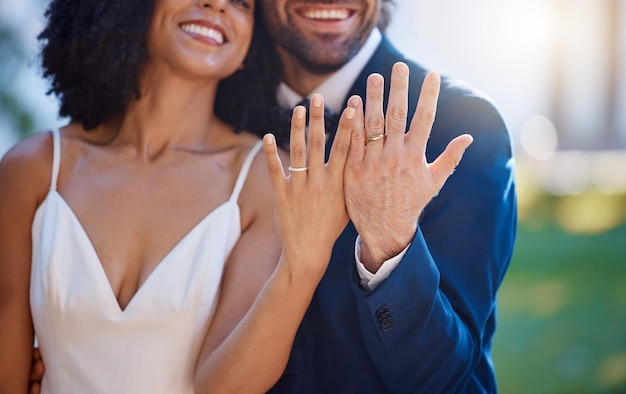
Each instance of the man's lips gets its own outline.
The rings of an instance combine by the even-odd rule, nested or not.
[[[187,33],[196,37],[201,38],[214,44],[221,45],[227,42],[226,37],[223,31],[219,26],[209,23],[205,21],[190,21],[188,22],[184,22],[180,24],[181,29]]]

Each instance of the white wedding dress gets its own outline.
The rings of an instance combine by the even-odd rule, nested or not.
[[[193,376],[198,356],[216,304],[224,263],[240,235],[240,213],[237,200],[253,158],[261,147],[261,141],[250,151],[243,165],[230,198],[201,220],[162,260],[142,285],[123,311],[119,305],[91,242],[74,213],[56,189],[61,153],[60,134],[53,131],[54,154],[51,184],[48,195],[36,212],[32,228],[33,249],[30,294],[30,300],[36,335],[46,369],[42,384],[42,394],[143,393],[157,393],[178,394],[193,393]]]

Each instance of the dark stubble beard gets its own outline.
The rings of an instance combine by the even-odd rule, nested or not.
[[[317,40],[313,42],[309,40],[299,32],[297,28],[290,24],[270,32],[276,44],[291,54],[307,72],[314,74],[321,75],[327,74],[335,71],[339,69],[352,59],[358,52],[368,37],[374,27],[374,23],[366,25],[352,36],[347,39],[338,42],[336,35],[332,33],[322,33],[317,36]]]

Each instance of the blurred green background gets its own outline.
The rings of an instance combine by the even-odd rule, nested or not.
[[[626,0],[444,0],[397,0],[397,9],[388,35],[407,55],[441,72],[456,76],[484,90],[499,104],[509,123],[516,147],[518,192],[520,202],[518,235],[513,261],[498,295],[498,326],[492,349],[501,393],[626,393]],[[37,68],[35,35],[40,31],[45,0],[0,0],[0,156],[20,138],[41,129],[58,126],[65,121],[56,117],[56,100],[44,95],[47,88]]]
[[[575,196],[557,197],[545,194],[521,211],[516,248],[510,269],[499,292],[499,322],[493,347],[493,354],[501,393],[626,393],[626,222],[626,194],[607,195],[590,192]],[[595,228],[605,214],[606,227],[601,230]],[[524,201],[523,187],[519,195]],[[582,231],[591,227],[594,231]]]

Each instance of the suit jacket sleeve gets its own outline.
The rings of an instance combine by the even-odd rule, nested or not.
[[[506,125],[493,105],[485,98],[444,79],[435,123],[429,142],[427,154],[429,162],[440,154],[451,139],[463,133],[473,134],[474,142],[467,150],[461,162],[438,196],[431,201],[418,221],[418,230],[409,249],[398,266],[387,279],[371,292],[364,292],[353,279],[352,287],[356,298],[361,330],[370,355],[391,392],[455,392],[463,390],[471,379],[477,379],[484,365],[490,365],[490,345],[495,323],[495,296],[511,258],[516,228],[516,203],[511,143]]]

